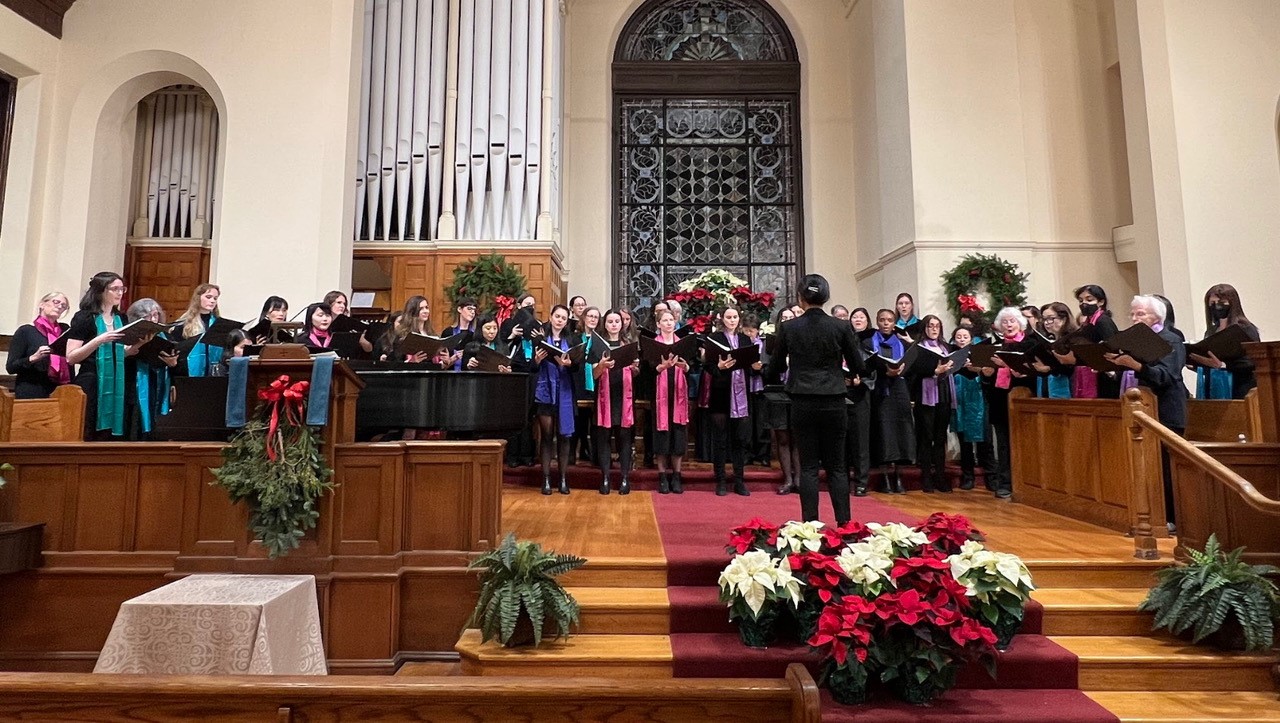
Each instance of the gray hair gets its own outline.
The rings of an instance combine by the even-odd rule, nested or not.
[[[1004,318],[1009,317],[1016,319],[1020,327],[1024,332],[1027,328],[1027,320],[1018,307],[1008,306],[1000,309],[995,318],[994,325],[998,332]]]
[[[1150,295],[1135,295],[1131,302],[1131,308],[1134,306],[1143,306],[1152,312],[1157,318],[1160,324],[1164,324],[1167,314],[1167,308],[1164,302],[1156,296]]]
[[[153,299],[149,298],[142,298],[134,302],[128,307],[127,314],[128,321],[131,322],[147,318],[154,312],[159,312],[159,323],[162,324],[166,323],[165,313],[160,304]]]
[[[70,300],[64,293],[56,291],[50,292],[41,297],[37,305],[36,316],[40,316],[41,313],[39,307],[45,303],[50,301],[57,297],[61,297],[68,303],[64,306],[63,315],[69,308]]]
[[[674,299],[670,299],[665,301],[668,307],[668,309],[672,311],[674,315],[678,318],[682,315],[683,309],[680,303]]]

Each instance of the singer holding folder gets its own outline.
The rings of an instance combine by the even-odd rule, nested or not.
[[[826,469],[830,495],[837,525],[843,525],[851,520],[849,483],[845,458],[847,415],[845,408],[845,368],[859,375],[866,369],[857,347],[857,337],[851,325],[827,315],[821,307],[830,299],[829,283],[822,275],[810,274],[802,278],[797,289],[803,314],[777,329],[777,349],[771,359],[769,376],[776,381],[790,368],[785,388],[792,400],[791,427],[800,452],[800,491],[802,514],[805,521],[818,520],[818,470],[820,462]]]
[[[127,290],[123,278],[116,273],[103,271],[91,278],[87,289],[80,302],[80,309],[73,317],[69,325],[66,357],[69,364],[80,365],[73,381],[83,389],[86,397],[85,418],[85,438],[90,442],[122,437],[125,433],[126,357],[137,353],[143,342],[128,346],[122,344],[124,320],[119,313],[119,304]]]
[[[717,497],[727,495],[725,470],[726,456],[732,459],[735,477],[734,492],[742,496],[750,495],[744,480],[746,449],[750,441],[751,421],[749,413],[749,380],[759,374],[763,366],[759,360],[745,367],[738,363],[734,356],[723,354],[723,350],[736,350],[747,347],[755,348],[754,342],[745,335],[740,333],[740,315],[738,309],[729,307],[720,312],[722,330],[711,334],[704,366],[710,379],[710,392],[708,404],[712,431],[712,458]]]
[[[568,328],[569,308],[557,304],[552,310],[545,341],[539,344],[534,353],[533,361],[537,370],[536,375],[534,399],[541,436],[540,445],[541,465],[544,476],[542,494],[549,495],[553,492],[550,477],[552,450],[556,448],[560,478],[558,492],[566,495],[570,493],[567,477],[570,443],[574,433],[576,411],[572,361],[567,353],[572,345]],[[564,353],[553,355],[546,349],[547,345],[559,349]]]
[[[199,339],[186,352],[184,362],[177,369],[177,373],[193,377],[214,376],[214,372],[224,353],[223,345],[210,343],[204,339],[204,335],[220,316],[218,304],[220,295],[220,287],[208,283],[197,286],[186,310],[177,320],[169,335],[176,343],[185,340]]]
[[[630,493],[629,477],[634,463],[634,379],[640,368],[638,352],[632,343],[631,361],[615,358],[615,352],[627,344],[623,331],[623,318],[618,310],[608,310],[603,319],[604,334],[588,355],[588,369],[595,382],[595,435],[594,444],[602,474],[600,494],[608,494],[610,490],[611,441],[616,439],[621,473],[619,494],[625,495]]]
[[[59,385],[71,383],[71,366],[64,356],[53,354],[50,346],[68,329],[67,325],[59,322],[70,306],[67,297],[58,291],[43,295],[38,305],[37,316],[32,323],[21,326],[15,331],[7,356],[6,371],[15,377],[15,399],[46,399]]]

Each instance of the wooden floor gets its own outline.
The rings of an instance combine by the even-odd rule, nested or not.
[[[1038,587],[1033,596],[1045,607],[1044,633],[1079,656],[1081,689],[1124,721],[1273,721],[1280,723],[1280,706],[1270,672],[1280,660],[1275,654],[1225,655],[1150,631],[1150,615],[1137,612],[1155,571],[1172,560],[1173,539],[1159,540],[1160,562],[1134,559],[1132,540],[1116,532],[994,497],[986,491],[957,492],[949,494],[876,495],[875,499],[921,517],[938,510],[967,515],[985,534],[990,547],[1020,555],[1027,563]],[[458,645],[463,675],[591,675],[624,678],[660,678],[672,675],[665,563],[650,492],[638,491],[628,496],[584,494],[542,496],[536,488],[507,486],[503,491],[503,528],[560,552],[585,556],[590,562],[563,580],[582,606],[581,628],[573,638],[536,650],[506,651],[491,644],[481,645],[476,631],[467,631]]]

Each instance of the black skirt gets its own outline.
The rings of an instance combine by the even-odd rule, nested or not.
[[[762,412],[762,429],[785,431],[790,430],[790,420],[791,402],[790,397],[783,391],[766,390],[762,395],[763,402],[761,406]]]
[[[872,447],[876,452],[876,464],[901,462],[910,463],[914,460],[916,452],[915,426],[911,405],[910,393],[906,381],[900,377],[892,378],[882,375],[877,381],[877,386],[872,395],[873,435],[874,439]]]

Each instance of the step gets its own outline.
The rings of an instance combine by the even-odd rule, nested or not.
[[[586,564],[559,577],[561,584],[567,587],[665,588],[667,584],[667,570],[666,561],[661,558],[638,557],[636,558],[591,558]]]
[[[670,678],[672,674],[672,656],[670,638],[666,635],[624,635],[602,634],[575,635],[565,640],[545,641],[538,647],[505,648],[492,641],[482,644],[480,630],[469,629],[465,631],[454,649],[460,654],[462,672],[466,675],[499,676],[503,675],[520,676],[602,677],[615,678]]]
[[[1169,560],[1159,561],[1134,560],[1024,560],[1037,588],[1085,588],[1130,589],[1149,588],[1155,583],[1154,572],[1169,565]]]
[[[1125,723],[1201,723],[1280,722],[1280,702],[1273,692],[1210,692],[1198,691],[1176,692],[1142,692],[1097,691],[1088,693],[1089,697],[1116,715]]]
[[[1042,630],[1044,635],[1124,635],[1151,636],[1152,614],[1138,611],[1138,606],[1146,597],[1148,590],[1144,588],[1041,588],[1033,592],[1032,598],[1044,607]]]
[[[667,590],[663,588],[587,587],[565,588],[579,604],[580,612],[578,634],[649,634],[666,635],[670,630],[670,609]]]
[[[1274,691],[1270,668],[1280,661],[1280,652],[1252,653],[1224,652],[1172,638],[1128,636],[1056,636],[1051,639],[1080,658],[1079,687],[1087,691]]]
[[[920,706],[882,697],[857,706],[844,706],[832,700],[828,691],[820,690],[823,723],[864,723],[871,720],[877,723],[1114,723],[1115,717],[1079,690],[1064,689],[952,689],[927,706]]]

